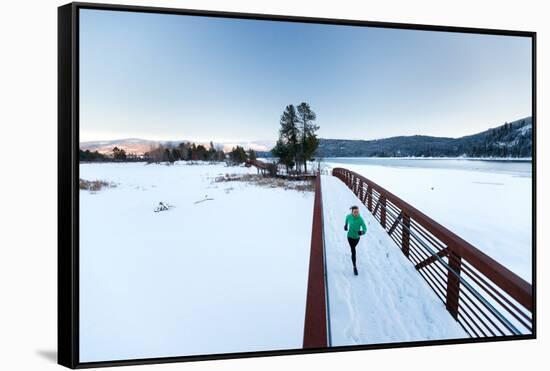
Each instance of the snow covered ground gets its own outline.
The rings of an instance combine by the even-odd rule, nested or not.
[[[468,337],[457,322],[453,319],[445,307],[379,224],[346,186],[338,179],[329,175],[322,175],[323,210],[329,308],[331,340],[331,345],[335,346],[449,339]],[[345,215],[349,212],[349,205],[357,204],[368,228],[366,236],[362,237],[357,247],[357,263],[359,276],[353,276],[350,250],[344,228]]]
[[[429,160],[417,159],[326,159],[325,166],[332,167],[343,167],[363,175],[403,199],[457,234],[517,274],[528,282],[532,282],[532,182],[530,164],[510,161]]]
[[[80,164],[81,179],[112,182],[117,186],[94,192],[80,190],[80,355],[83,362],[111,360],[302,348],[313,201],[313,194],[278,188],[268,188],[242,182],[213,182],[214,178],[226,174],[257,172],[252,168],[179,162],[172,166],[129,163]],[[350,204],[361,204],[339,179],[327,175],[322,178],[331,345],[373,344],[468,337],[437,297],[362,204],[361,212],[370,230],[357,247],[359,276],[353,276],[349,248],[343,226]],[[531,263],[531,177],[513,172],[490,172],[477,170],[358,164],[324,163],[330,167],[345,167],[363,174],[406,200],[530,281]],[[167,211],[153,212],[160,201],[174,206]]]
[[[228,173],[256,173],[254,168],[177,163],[173,166],[132,163],[111,163],[107,164],[80,164],[80,178],[88,180],[103,180],[116,183],[116,187],[104,189],[98,192],[80,191],[80,357],[81,362],[300,348],[302,344],[313,205],[313,194],[278,188],[265,188],[241,182],[212,183],[213,177]],[[175,206],[167,211],[153,212],[160,201]],[[195,204],[206,197],[214,199]]]

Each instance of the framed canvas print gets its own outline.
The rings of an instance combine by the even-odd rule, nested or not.
[[[479,342],[535,338],[536,184],[536,36],[535,32],[454,27],[82,3],[70,3],[59,8],[58,141],[58,358],[61,365],[74,368]]]

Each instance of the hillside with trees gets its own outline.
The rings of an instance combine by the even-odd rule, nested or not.
[[[527,117],[472,135],[456,138],[437,137],[417,135],[413,136],[401,136],[375,140],[325,139],[321,139],[315,156],[328,157],[460,157],[505,158],[527,158],[532,157],[532,117]]]

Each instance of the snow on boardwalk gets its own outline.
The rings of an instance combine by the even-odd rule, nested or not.
[[[468,336],[448,312],[443,304],[381,226],[342,181],[330,175],[322,175],[322,187],[326,259],[331,346],[386,343],[457,338],[463,338]],[[359,276],[353,276],[350,250],[344,228],[344,219],[351,205],[358,205],[368,228],[367,235],[362,237],[357,247],[357,263]]]

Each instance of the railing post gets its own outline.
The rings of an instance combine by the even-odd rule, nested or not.
[[[380,200],[379,198],[381,210],[381,217],[380,222],[383,228],[386,229],[386,200],[385,196],[380,195]]]
[[[372,186],[370,185],[368,185],[367,192],[367,203],[368,209],[372,214]]]
[[[409,215],[403,212],[402,220],[403,224],[402,233],[402,250],[404,254],[408,259],[409,256],[409,251],[410,231],[409,232],[410,224],[410,219]]]
[[[460,280],[450,269],[447,273],[447,280],[446,303],[446,307],[447,309],[455,319],[458,319],[459,299]],[[448,256],[449,264],[450,268],[460,276],[461,264],[461,257],[456,254],[453,250],[449,248],[449,252]]]

